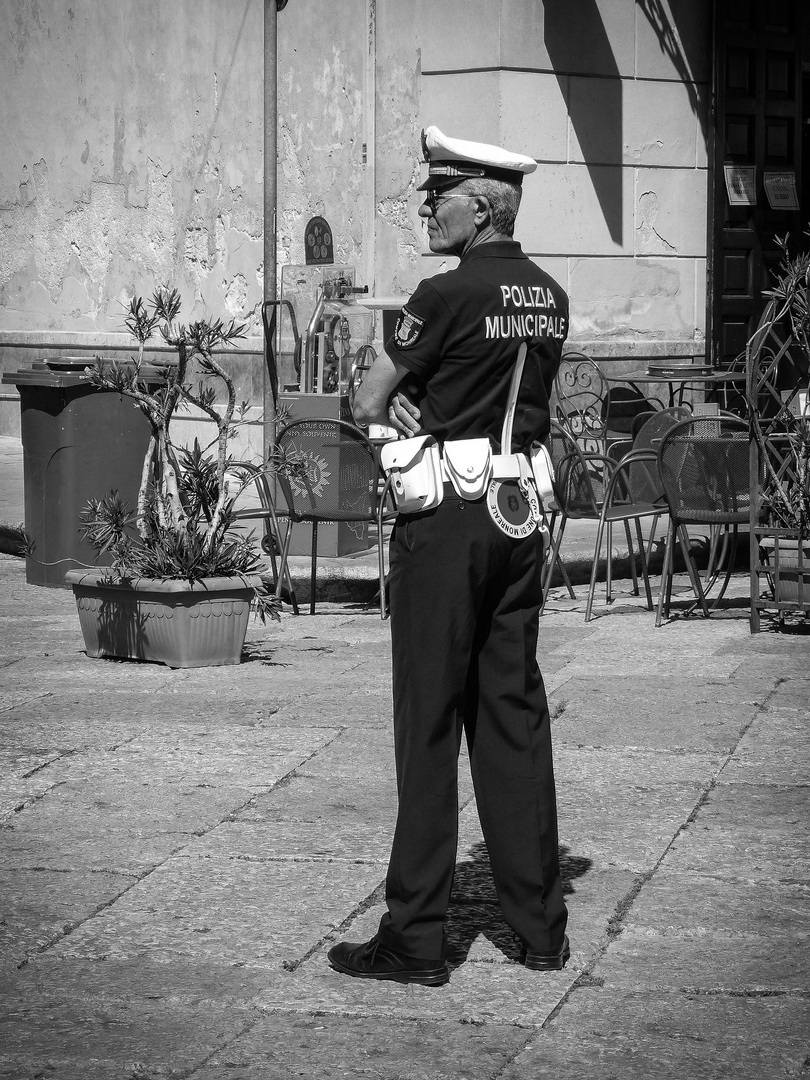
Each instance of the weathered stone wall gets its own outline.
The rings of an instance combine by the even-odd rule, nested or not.
[[[304,263],[304,224],[320,214],[334,227],[335,261],[356,266],[356,279],[379,296],[401,295],[448,264],[426,252],[419,208],[419,130],[429,122],[456,136],[501,143],[534,155],[541,166],[527,181],[517,236],[572,294],[572,337],[602,354],[687,353],[703,349],[707,194],[705,126],[709,54],[709,4],[695,0],[351,0],[291,0],[278,17],[278,263]],[[13,346],[62,351],[121,343],[122,301],[168,280],[182,289],[188,312],[247,318],[255,354],[261,349],[258,307],[263,294],[263,0],[138,0],[6,0],[0,47],[0,139],[0,369]],[[0,431],[15,430],[16,402],[0,402]]]
[[[119,331],[122,299],[168,280],[189,300],[216,313],[242,317],[251,312],[262,295],[262,66],[262,0],[174,0],[170,5],[153,0],[70,0],[8,0],[0,43],[2,99],[13,106],[2,109],[2,164],[0,168],[0,331]]]

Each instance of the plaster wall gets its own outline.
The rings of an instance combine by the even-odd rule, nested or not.
[[[691,353],[703,348],[706,250],[706,116],[711,6],[700,0],[317,0],[291,0],[278,17],[278,263],[304,263],[304,226],[311,216],[324,215],[334,229],[335,261],[355,266],[357,280],[379,297],[408,294],[419,280],[452,265],[429,255],[419,217],[419,129],[433,122],[448,133],[511,146],[536,156],[541,166],[527,181],[517,238],[572,294],[572,338],[600,355]],[[245,346],[260,360],[259,306],[263,293],[263,0],[103,0],[6,0],[0,47],[0,95],[11,105],[0,112],[0,368],[13,345],[53,352],[122,344],[122,302],[167,280],[181,288],[187,316],[209,313],[248,320],[252,334]]]
[[[262,149],[262,0],[175,0],[169,5],[153,0],[70,0],[5,0],[0,65],[3,99],[13,105],[0,113],[0,136],[4,148],[0,183],[0,332],[112,332],[121,330],[121,300],[167,281],[179,287],[188,303],[225,316],[250,317],[262,294],[263,176]]]
[[[692,355],[704,351],[707,231],[707,100],[710,62],[710,8],[700,0],[510,0],[478,5],[472,19],[468,0],[445,0],[432,8],[421,52],[420,119],[449,133],[507,145],[536,157],[540,168],[526,180],[516,236],[532,256],[549,268],[553,257],[558,279],[571,296],[571,338],[596,355]]]
[[[280,124],[286,132],[279,177],[280,243],[292,262],[301,259],[303,224],[312,213],[322,213],[334,224],[337,260],[358,266],[358,279],[382,296],[409,294],[419,279],[450,268],[455,262],[430,255],[419,216],[419,129],[433,122],[447,133],[514,147],[535,156],[541,166],[526,182],[517,235],[531,255],[552,271],[572,295],[572,339],[599,356],[692,355],[704,350],[707,234],[707,100],[710,60],[710,5],[694,0],[413,0],[407,6],[391,0],[346,0],[338,11],[319,0],[292,0],[279,19]],[[338,84],[344,96],[341,146],[329,138],[328,119]],[[330,54],[334,57],[332,82],[313,80],[312,57]],[[367,103],[374,99],[374,147],[362,145]],[[324,117],[311,108],[314,83],[329,89]],[[360,90],[363,67],[372,71],[373,89]],[[373,215],[362,214],[371,192]],[[354,50],[346,26],[356,29]],[[347,87],[334,81],[339,68]]]

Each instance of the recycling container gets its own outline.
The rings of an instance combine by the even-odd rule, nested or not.
[[[26,558],[26,578],[29,584],[52,587],[66,587],[65,574],[68,570],[97,565],[109,565],[109,558],[97,557],[92,547],[81,540],[79,514],[91,498],[99,499],[115,489],[134,511],[150,432],[149,423],[132,400],[114,392],[93,388],[86,373],[87,358],[54,357],[36,361],[27,369],[4,373],[2,382],[16,384],[20,396],[24,481],[25,530],[34,542],[33,557]],[[160,372],[142,367],[142,375],[160,381]]]

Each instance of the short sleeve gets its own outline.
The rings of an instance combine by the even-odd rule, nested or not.
[[[423,281],[417,288],[403,308],[394,332],[385,345],[388,355],[400,361],[411,371],[423,377],[429,376],[437,367],[443,352],[446,340],[453,324],[452,312],[446,302],[428,281]]]

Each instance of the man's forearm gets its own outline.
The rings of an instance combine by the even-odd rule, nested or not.
[[[383,351],[374,361],[363,379],[353,402],[353,413],[356,423],[364,427],[370,424],[389,424],[388,408],[390,399],[397,387],[408,372],[404,365],[393,359]]]

